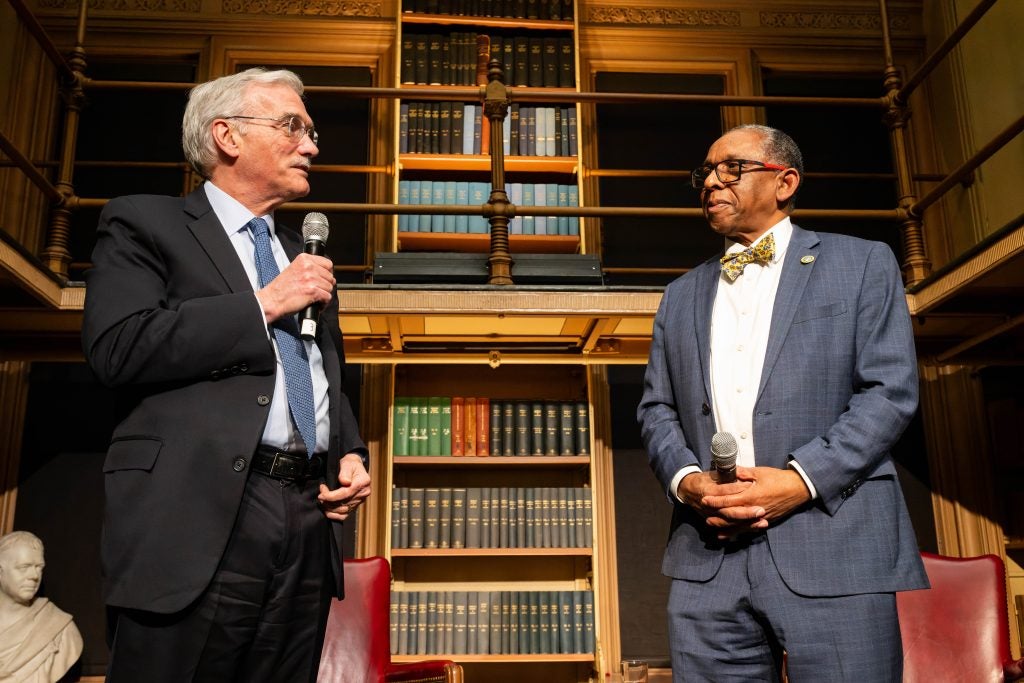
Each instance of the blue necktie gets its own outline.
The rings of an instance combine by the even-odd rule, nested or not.
[[[309,363],[304,344],[299,335],[298,327],[293,316],[289,315],[278,319],[271,327],[277,343],[285,375],[285,386],[290,410],[293,420],[306,447],[308,457],[312,455],[316,447],[316,428],[313,390]],[[269,228],[265,220],[256,217],[247,224],[253,235],[255,244],[255,258],[261,288],[265,287],[280,274],[272,249]]]

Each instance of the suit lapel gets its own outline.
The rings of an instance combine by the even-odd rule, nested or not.
[[[185,198],[185,212],[194,219],[187,223],[188,228],[209,257],[215,269],[219,272],[231,292],[252,291],[252,285],[226,232],[209,203],[202,185]]]
[[[786,252],[783,268],[774,303],[768,342],[758,393],[758,399],[764,389],[781,352],[782,346],[787,336],[798,305],[814,269],[820,241],[814,232],[804,230],[794,225],[791,240]],[[811,257],[811,261],[805,261],[805,257]]]
[[[717,256],[701,266],[698,271],[698,280],[696,284],[693,327],[697,337],[697,345],[701,367],[701,372],[706,396],[712,397],[710,371],[710,334],[712,310],[721,271]]]

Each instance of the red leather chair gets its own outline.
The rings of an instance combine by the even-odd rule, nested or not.
[[[931,589],[897,593],[897,602],[904,653],[904,683],[959,681],[975,683],[1015,681],[1024,677],[1024,660],[1011,660],[1004,566],[1000,558],[992,554],[964,559],[921,553],[931,584]]]
[[[403,664],[392,664],[390,652],[390,566],[384,557],[345,560],[345,600],[332,600],[317,683],[463,683],[463,673],[460,666],[446,659]]]

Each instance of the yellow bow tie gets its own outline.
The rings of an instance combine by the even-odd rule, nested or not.
[[[720,259],[723,273],[733,282],[737,279],[747,264],[757,262],[763,264],[770,263],[775,253],[775,244],[773,235],[769,234],[754,246],[741,251],[725,255]]]

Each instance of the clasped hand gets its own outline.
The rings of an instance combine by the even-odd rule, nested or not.
[[[318,501],[326,516],[331,520],[344,521],[355,508],[371,494],[371,479],[364,466],[361,457],[356,453],[349,453],[341,459],[338,478],[340,487],[333,490],[329,489],[326,484],[320,484]]]
[[[264,288],[255,293],[264,311],[267,323],[272,323],[278,319],[302,310],[311,304],[323,305],[329,302],[336,285],[336,281],[333,274],[333,265],[329,258],[302,253],[293,261],[272,281]]]
[[[714,474],[706,472],[693,473],[683,478],[679,485],[678,495],[700,513],[705,519],[707,524],[717,530],[717,537],[721,540],[730,539],[744,533],[767,529],[771,523],[784,517],[797,507],[810,499],[810,493],[799,474],[795,470],[764,467],[737,467],[737,481],[719,485]]]

